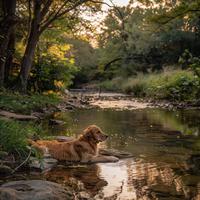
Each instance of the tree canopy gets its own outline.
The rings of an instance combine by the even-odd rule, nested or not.
[[[193,56],[198,58],[200,54],[198,50],[200,45],[199,39],[200,35],[200,1],[172,0],[145,0],[129,1],[129,5],[120,7],[111,2],[106,15],[98,25],[91,23],[92,16],[94,16],[101,12],[101,7],[104,1],[84,0],[75,1],[55,0],[46,0],[42,1],[36,0],[11,0],[10,2],[3,0],[0,6],[0,81],[1,87],[6,87],[24,92],[29,91],[33,91],[56,90],[63,89],[71,85],[76,86],[85,83],[111,79],[115,77],[126,77],[133,76],[139,73],[149,73],[155,71],[161,71],[168,65],[177,65],[182,55],[187,51]],[[181,64],[184,69],[186,65]],[[86,17],[89,13],[90,17]]]

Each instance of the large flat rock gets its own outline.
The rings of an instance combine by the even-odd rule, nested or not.
[[[14,181],[3,184],[0,188],[0,200],[69,200],[74,199],[74,195],[73,194],[69,189],[65,188],[60,185],[59,184],[47,181],[39,180],[31,180],[25,181],[27,180],[24,180],[20,181]]]

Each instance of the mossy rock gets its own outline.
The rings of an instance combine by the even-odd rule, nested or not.
[[[8,153],[4,151],[0,151],[0,159],[5,159],[8,155]]]
[[[13,171],[12,168],[11,168],[8,166],[4,165],[0,165],[0,176],[6,176],[12,174]]]

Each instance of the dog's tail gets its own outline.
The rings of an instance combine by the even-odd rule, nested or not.
[[[36,149],[42,153],[46,152],[47,151],[45,147],[41,146],[36,142],[30,139],[27,139],[27,143],[32,146],[32,147]]]
[[[33,145],[38,144],[36,142],[30,139],[27,139],[27,143],[30,145]]]

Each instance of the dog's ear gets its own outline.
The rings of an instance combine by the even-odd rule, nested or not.
[[[83,132],[83,134],[84,138],[89,139],[91,139],[93,134],[92,129],[90,127],[86,128]]]

